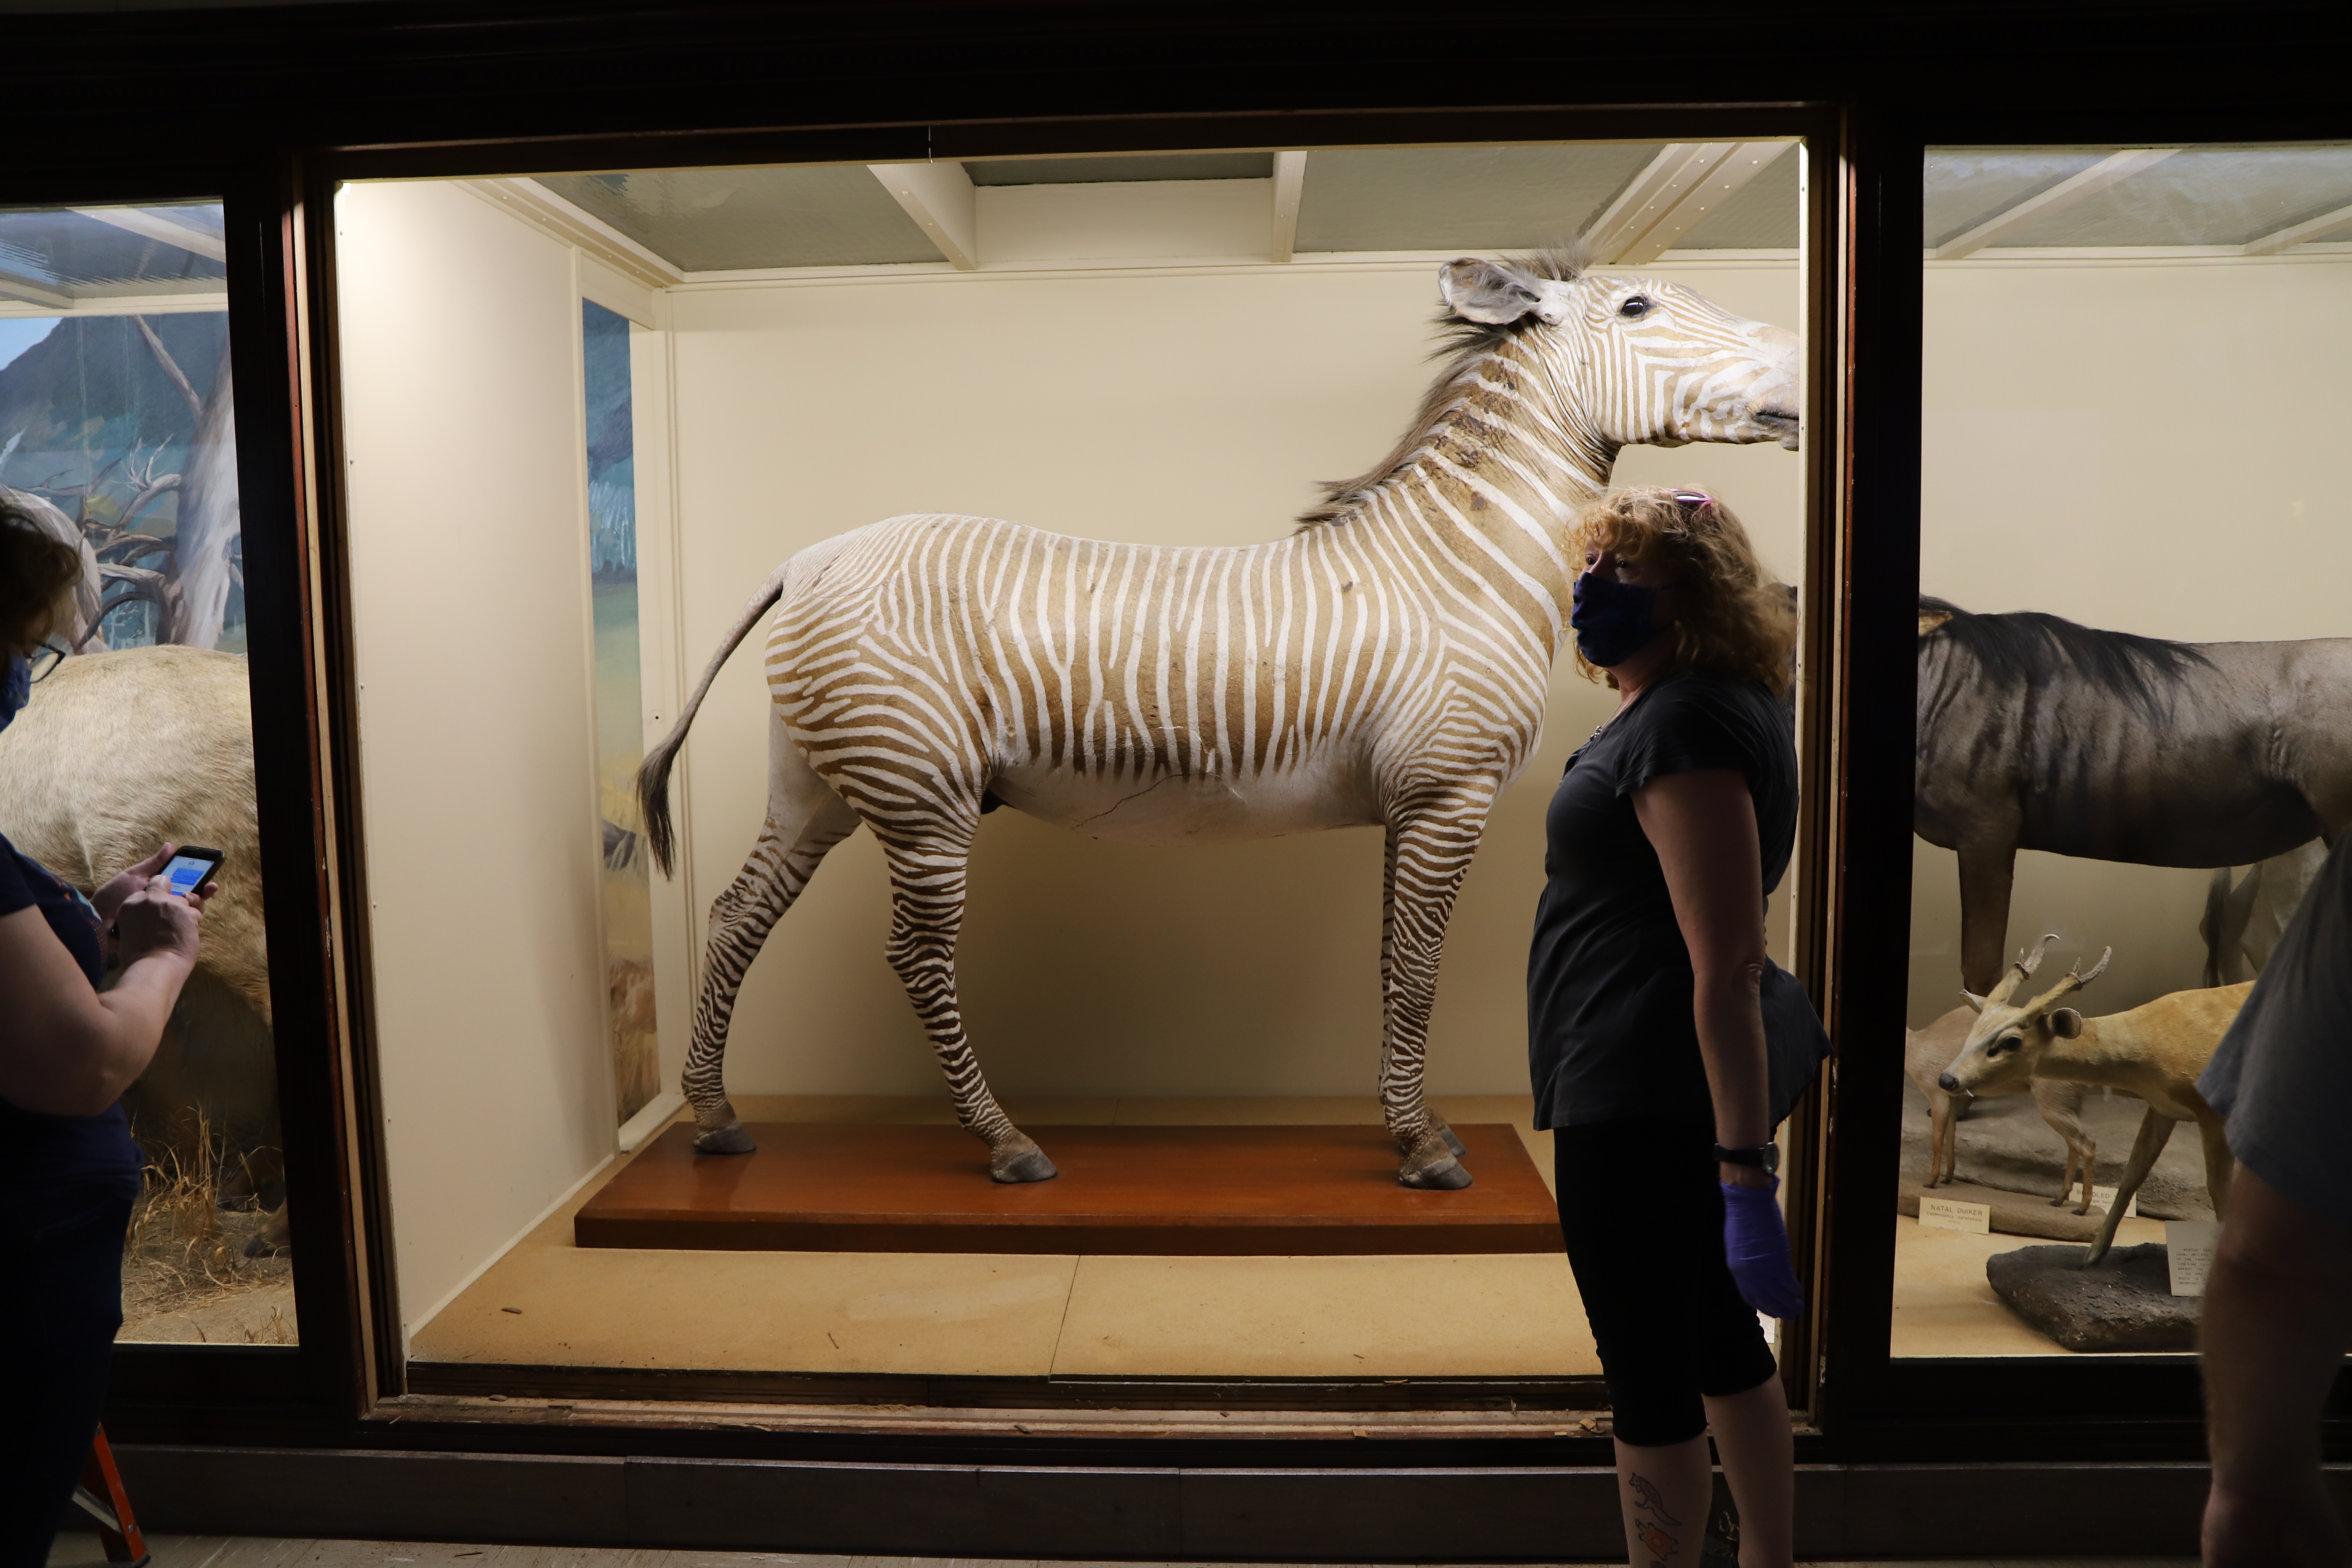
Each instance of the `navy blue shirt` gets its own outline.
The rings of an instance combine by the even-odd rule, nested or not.
[[[1733,770],[1745,777],[1757,813],[1762,886],[1768,892],[1782,880],[1793,849],[1800,793],[1792,730],[1784,704],[1761,684],[1683,670],[1652,683],[1571,757],[1547,814],[1546,886],[1538,903],[1528,968],[1529,1058],[1538,1130],[1646,1116],[1712,1125],[1713,1111],[1695,1025],[1693,968],[1657,857],[1636,816],[1630,795],[1655,778],[1695,770]],[[1765,982],[1769,1035],[1774,1004],[1803,999],[1792,977],[1776,971]]]
[[[54,1116],[26,1110],[0,1098],[0,1193],[21,1192],[32,1187],[102,1180],[137,1182],[143,1163],[120,1103],[93,1117]],[[95,988],[102,982],[107,968],[104,932],[94,911],[77,891],[0,837],[0,917],[36,907]]]

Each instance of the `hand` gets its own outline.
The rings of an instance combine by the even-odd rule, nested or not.
[[[149,880],[158,873],[177,850],[177,845],[166,843],[144,859],[126,868],[91,894],[90,902],[105,926],[115,926],[119,910],[131,895],[145,888]]]
[[[1742,1298],[1754,1309],[1780,1320],[1798,1317],[1803,1310],[1802,1293],[1794,1274],[1784,1220],[1776,1200],[1778,1178],[1771,1178],[1768,1186],[1719,1182],[1725,1204],[1725,1258]]]
[[[121,963],[126,967],[148,957],[171,956],[193,965],[200,946],[201,912],[205,898],[213,889],[212,883],[185,898],[173,893],[162,877],[151,877],[121,901],[114,926]]]

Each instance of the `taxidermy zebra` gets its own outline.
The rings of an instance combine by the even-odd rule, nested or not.
[[[2352,822],[2352,638],[2186,644],[2084,626],[2044,613],[1972,614],[1925,595],[1919,598],[1914,830],[1930,844],[1957,851],[1961,884],[1963,984],[1982,994],[2000,977],[2016,851],[2022,848],[2110,861],[2185,868],[2227,867],[2282,856],[2316,837],[2332,843]]]
[[[649,753],[637,780],[652,851],[666,873],[674,856],[667,779],[700,702],[731,649],[773,605],[764,665],[772,700],[768,816],[742,871],[715,901],[684,1080],[704,1153],[748,1152],[752,1145],[724,1093],[720,1069],[732,1007],[747,967],[830,848],[864,823],[883,847],[895,900],[887,952],[942,1065],[961,1125],[986,1141],[997,1182],[1043,1181],[1055,1167],[998,1107],[965,1034],[954,974],[969,853],[982,813],[999,803],[1098,838],[1198,844],[1376,823],[1386,829],[1381,1100],[1407,1187],[1466,1187],[1460,1146],[1423,1095],[1424,1044],[1447,920],[1493,803],[1537,749],[1550,663],[1567,626],[1573,574],[1562,534],[1576,508],[1601,492],[1625,444],[1798,442],[1797,341],[1791,332],[1737,317],[1676,284],[1591,274],[1573,258],[1507,264],[1464,258],[1440,268],[1446,363],[1407,434],[1370,473],[1337,485],[1289,538],[1244,547],[1158,547],[1058,537],[1006,521],[945,514],[895,517],[811,546],[777,568],[730,627],[672,733]]]

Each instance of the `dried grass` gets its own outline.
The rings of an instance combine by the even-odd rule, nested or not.
[[[141,1194],[135,1204],[123,1261],[125,1339],[184,1338],[188,1329],[199,1342],[214,1338],[193,1316],[200,1312],[218,1326],[224,1315],[234,1322],[240,1315],[217,1311],[241,1296],[289,1282],[290,1264],[283,1256],[247,1257],[246,1244],[261,1232],[270,1216],[249,1195],[223,1209],[220,1192],[225,1160],[235,1158],[243,1165],[251,1154],[231,1156],[202,1111],[197,1112],[192,1139],[149,1146]],[[237,1324],[236,1342],[296,1343],[295,1324],[274,1305],[265,1320]],[[248,1194],[256,1185],[247,1168],[244,1184]]]

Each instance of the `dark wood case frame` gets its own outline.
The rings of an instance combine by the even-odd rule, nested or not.
[[[1065,1478],[1103,1498],[1180,1472],[1228,1525],[1259,1507],[1255,1531],[1181,1531],[1194,1555],[1412,1556],[1429,1548],[1381,1499],[1408,1476],[1433,1506],[1527,1494],[1531,1508],[1610,1453],[1601,1438],[1228,1441],[828,1434],[535,1417],[404,1398],[373,1074],[333,364],[331,191],[341,178],[680,164],[1244,146],[1805,134],[1812,148],[1808,604],[1801,973],[1822,996],[1840,1053],[1832,1085],[1797,1115],[1792,1223],[1813,1301],[1786,1355],[1808,1464],[1900,1468],[1866,1502],[1862,1470],[1807,1472],[1807,1499],[1880,1523],[1839,1533],[1843,1553],[1901,1552],[1903,1510],[1937,1521],[1938,1552],[2003,1550],[1923,1500],[2015,1460],[2167,1461],[2158,1469],[2097,1472],[2100,1498],[2140,1497],[2175,1551],[2201,1447],[2194,1365],[2174,1358],[1897,1362],[1888,1355],[1910,850],[1908,734],[1913,714],[1920,439],[1920,161],[1926,145],[2346,140],[2352,126],[2334,70],[2343,26],[2334,6],[2260,1],[2221,7],[1990,5],[1934,20],[1824,7],[1787,13],[1763,32],[1752,7],[1701,4],[1662,28],[1654,7],[1509,5],[1463,22],[1534,68],[1513,79],[1467,79],[1455,39],[1421,6],[971,5],[950,0],[653,8],[399,4],[6,20],[0,33],[67,100],[116,102],[194,74],[215,88],[201,110],[14,124],[0,203],[13,206],[221,196],[226,204],[258,781],[301,1342],[298,1349],[125,1346],[107,1421],[196,1516],[236,1450],[274,1449],[285,1479],[409,1475],[474,1454],[515,1500],[542,1498],[620,1539],[589,1495],[625,1478],[648,1499],[723,1493],[742,1466],[780,1502],[792,1477],[929,1499],[923,1475],[1030,1476],[999,1495],[935,1494],[964,1535],[894,1534],[897,1549],[1168,1556],[1166,1531],[1067,1531],[1031,1518]],[[1270,1382],[1065,1390],[1073,1402],[1344,1408],[1359,1389]],[[2023,1479],[2003,1494],[2053,1528],[2088,1514],[2081,1471],[2043,1499]],[[2032,1551],[2159,1549],[2111,1533],[2037,1536]],[[1546,1554],[1507,1531],[1446,1542],[1460,1556]],[[949,1403],[1027,1403],[1034,1391],[952,1386],[930,1394]],[[2352,1405],[2340,1384],[2330,1447],[2352,1456]],[[1499,1389],[1430,1389],[1454,1409]],[[299,1497],[270,1516],[301,1528]]]

